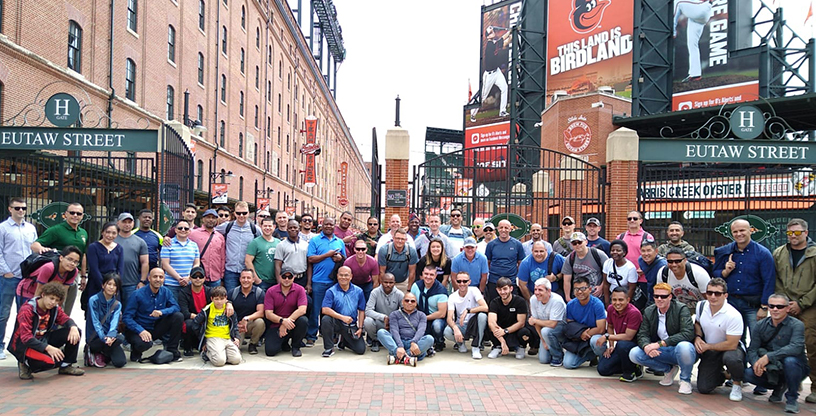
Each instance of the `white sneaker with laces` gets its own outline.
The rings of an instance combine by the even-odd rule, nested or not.
[[[692,387],[690,382],[685,381],[681,380],[678,392],[680,394],[688,395],[692,394]]]
[[[677,375],[679,372],[679,366],[673,366],[671,370],[672,371],[670,371],[664,375],[663,379],[659,382],[660,385],[665,386],[671,386],[673,383],[674,379]]]
[[[472,358],[478,360],[482,359],[482,355],[480,349],[477,347],[473,347],[472,350]]]
[[[493,359],[498,358],[500,355],[502,350],[500,349],[502,348],[493,348],[488,355],[488,358]]]
[[[729,396],[729,399],[736,402],[741,401],[743,397],[742,392],[742,386],[735,383],[736,384],[732,385],[731,392]]]
[[[525,349],[521,347],[518,347],[515,353],[515,358],[521,360],[525,358]]]
[[[466,353],[467,351],[467,347],[464,342],[458,345],[458,351],[461,353]]]

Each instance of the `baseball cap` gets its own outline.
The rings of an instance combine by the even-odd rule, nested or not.
[[[217,217],[218,217],[218,214],[216,210],[212,209],[208,209],[203,213],[202,218],[207,216],[210,215]]]
[[[130,213],[124,212],[126,213],[121,213],[118,217],[118,221],[130,220],[134,220],[134,218]]]
[[[566,221],[568,220],[574,224],[575,222],[575,220],[570,216],[567,216],[563,217],[561,222],[562,224]]]
[[[463,247],[476,247],[477,245],[477,244],[474,238],[470,237],[469,237],[464,240],[464,244]]]
[[[495,231],[496,229],[496,228],[492,222],[486,222],[484,226],[481,228],[485,229],[489,228]]]
[[[283,266],[281,269],[281,276],[285,274],[289,274],[294,276],[295,273],[291,267],[292,266]]]
[[[593,216],[586,221],[586,225],[593,224],[599,226],[601,225],[599,220]]]
[[[571,235],[570,241],[587,241],[587,238],[584,233],[580,232],[573,232]]]

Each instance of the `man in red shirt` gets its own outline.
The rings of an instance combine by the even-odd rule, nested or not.
[[[308,301],[305,290],[302,286],[294,283],[294,274],[290,268],[284,266],[281,270],[281,274],[277,284],[270,287],[265,294],[264,308],[265,317],[270,323],[267,328],[265,336],[265,352],[267,356],[274,356],[281,351],[291,349],[292,357],[298,357],[302,355],[301,349],[302,341],[306,334],[308,326],[308,319],[306,315]]]
[[[597,370],[600,375],[607,376],[621,373],[620,381],[633,382],[642,376],[642,371],[636,364],[632,363],[629,357],[630,350],[636,346],[635,338],[642,322],[642,316],[639,310],[632,304],[626,288],[618,286],[611,293],[611,303],[607,308],[607,330],[603,337],[597,340],[598,347],[608,342],[607,348],[600,358]]]
[[[224,274],[226,258],[225,238],[221,233],[215,232],[215,228],[219,223],[219,217],[217,212],[213,209],[209,209],[202,215],[202,227],[194,228],[190,233],[188,238],[197,244],[199,249],[201,265],[205,271],[205,284],[209,287],[220,286]]]

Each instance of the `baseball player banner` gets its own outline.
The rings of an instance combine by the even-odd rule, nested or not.
[[[314,150],[306,154],[306,161],[304,186],[309,188],[316,185],[316,180],[315,157]],[[311,115],[305,118],[306,132],[306,143],[304,147],[314,146],[316,143],[317,118]]]
[[[258,212],[259,211],[265,210],[269,210],[270,204],[270,198],[258,198],[256,204]]]
[[[673,34],[675,39],[672,110],[679,111],[756,100],[759,90],[757,56],[728,57],[729,9],[728,0],[674,0]],[[739,48],[750,47],[751,35],[750,28],[752,16],[750,2],[742,1],[737,9],[737,39],[731,39],[732,44]]]
[[[224,204],[228,203],[228,184],[224,183],[211,183],[212,195],[212,204]]]
[[[547,77],[547,94],[549,103],[555,91],[565,91],[571,95],[596,91],[601,86],[610,86],[614,88],[617,95],[631,97],[634,0],[561,0],[548,2],[547,56],[548,60]]]

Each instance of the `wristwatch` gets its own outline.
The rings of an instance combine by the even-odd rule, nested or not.
[[[509,330],[508,329],[504,329],[504,331],[505,335],[509,334]]]
[[[281,317],[280,319],[279,317],[279,324],[282,324],[284,320],[285,319]]]

